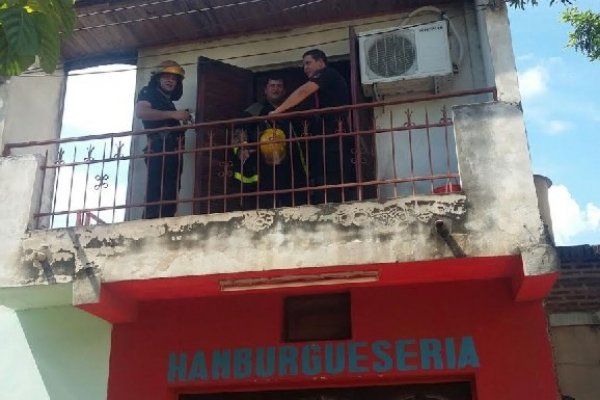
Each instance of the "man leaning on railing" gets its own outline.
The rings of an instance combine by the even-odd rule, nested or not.
[[[156,205],[146,205],[144,213],[144,218],[174,217],[177,207],[176,201],[182,167],[181,153],[161,154],[167,152],[176,152],[183,143],[185,130],[173,130],[163,132],[156,132],[148,134],[148,144],[145,150],[147,156],[145,160],[148,169],[146,189],[146,203],[153,203],[161,201],[167,201],[171,203]],[[177,110],[173,102],[181,98],[183,91],[182,81],[185,75],[184,69],[174,61],[167,60],[161,63],[156,70],[152,72],[152,76],[147,86],[141,89],[138,95],[135,110],[136,116],[142,120],[145,129],[150,129],[179,126],[191,120],[190,112]]]
[[[350,92],[347,84],[343,77],[334,69],[327,65],[327,55],[319,49],[308,50],[303,55],[303,68],[308,81],[296,89],[283,103],[270,113],[270,115],[284,113],[313,95],[316,109],[341,106],[350,104]],[[337,137],[310,141],[308,167],[312,186],[333,185],[356,182],[356,174],[355,167],[351,162],[354,145],[354,137],[347,136],[341,138]],[[347,117],[342,113],[327,113],[313,119],[309,130],[312,135],[331,135],[349,131]],[[349,201],[355,199],[356,193],[354,189],[331,189],[314,191],[312,198],[313,203]]]

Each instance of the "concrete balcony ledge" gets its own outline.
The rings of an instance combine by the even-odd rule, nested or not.
[[[468,246],[462,225],[466,214],[465,196],[461,194],[449,194],[441,196],[422,196],[393,200],[382,204],[375,202],[362,202],[323,206],[305,206],[301,207],[134,221],[115,224],[30,232],[22,242],[21,257],[21,284],[42,284],[50,279],[56,282],[66,282],[91,271],[101,277],[102,282],[112,282],[147,279],[303,268],[417,261],[454,257],[452,250],[435,230],[435,222],[443,219],[455,234],[459,246]]]

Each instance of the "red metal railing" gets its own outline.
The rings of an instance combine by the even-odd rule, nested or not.
[[[77,212],[76,213],[76,226],[86,226],[98,224],[102,225],[106,224],[106,222],[99,218],[99,217],[88,211],[79,211]]]
[[[449,106],[495,98],[494,87],[448,94],[419,97],[391,102],[385,101],[317,110],[299,111],[280,115],[198,123],[181,128],[144,130],[53,140],[7,144],[4,155],[26,152],[42,152],[47,160],[43,166],[43,186],[35,219],[37,228],[47,228],[117,222],[131,219],[164,217],[178,215],[209,213],[311,204],[334,203],[371,199],[385,200],[404,196],[461,191],[457,158]],[[269,141],[259,141],[266,127],[271,128],[265,135]],[[279,137],[279,129],[286,135]]]

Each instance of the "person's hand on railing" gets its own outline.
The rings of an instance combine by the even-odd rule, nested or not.
[[[238,157],[240,161],[245,162],[249,158],[251,153],[254,153],[257,149],[249,148],[248,145],[247,135],[245,131],[241,129],[236,129],[233,136],[232,140],[232,144],[236,145],[233,149],[234,152]]]
[[[187,111],[189,115],[188,119],[184,121],[184,124],[191,125],[193,125],[195,122],[195,117],[193,113],[188,109],[184,110]]]
[[[171,118],[181,121],[184,123],[189,123],[188,121],[192,120],[191,119],[191,115],[189,111],[187,110],[174,110],[176,111],[171,111]]]

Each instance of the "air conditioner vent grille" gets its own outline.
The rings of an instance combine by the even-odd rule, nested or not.
[[[421,87],[425,90],[429,90],[430,83],[434,80],[428,78],[448,76],[453,75],[448,32],[448,22],[443,20],[410,26],[392,27],[358,33],[361,82],[366,93],[380,95],[395,93],[419,91],[411,87]],[[408,81],[413,80],[414,85]]]
[[[416,61],[416,51],[414,43],[414,38],[409,38],[396,34],[391,34],[380,37],[371,44],[368,49],[368,67],[372,72],[381,77],[392,77],[406,74],[413,66]]]

